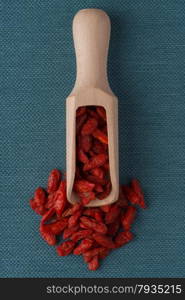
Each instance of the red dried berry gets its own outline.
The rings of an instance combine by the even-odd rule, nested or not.
[[[122,221],[122,225],[124,229],[124,230],[129,231],[134,220],[136,215],[136,208],[132,206],[129,206],[126,211],[122,218],[121,223]]]
[[[44,189],[40,187],[39,187],[35,190],[34,197],[34,202],[35,202],[37,206],[43,206],[45,204],[46,200],[46,194]]]
[[[77,255],[81,255],[82,254],[86,251],[92,247],[93,243],[94,242],[90,239],[85,239],[83,240],[82,240],[80,244],[73,250],[73,254]]]
[[[105,234],[107,233],[107,226],[105,224],[97,222],[97,221],[84,216],[80,218],[80,220],[84,225],[88,227],[88,228],[100,233]]]
[[[116,247],[120,247],[131,241],[133,239],[133,235],[132,233],[128,231],[126,231],[122,232],[118,233],[118,234],[115,239],[115,243]]]
[[[88,264],[88,269],[92,271],[94,271],[98,269],[99,267],[99,263],[98,256],[94,256],[90,262]]]
[[[61,217],[64,210],[67,202],[66,193],[66,182],[64,181],[63,180],[60,184],[60,185],[56,193],[55,194],[54,200],[55,204],[54,202],[54,207],[56,211],[56,213],[59,218]]]
[[[93,133],[96,128],[98,124],[97,120],[94,118],[89,118],[83,126],[81,130],[81,135],[88,135]]]
[[[93,156],[89,161],[89,162],[84,165],[83,170],[86,171],[90,170],[94,168],[99,167],[104,165],[108,158],[108,155],[104,154],[100,154]]]
[[[92,136],[90,135],[86,135],[84,136],[80,136],[79,139],[79,145],[80,149],[81,149],[85,152],[89,152],[90,148],[91,150],[92,144]]]
[[[73,241],[67,241],[63,242],[60,246],[59,245],[56,249],[58,255],[61,256],[66,256],[70,254],[73,250],[75,246],[75,242]]]
[[[76,112],[76,117],[78,117],[86,113],[86,107],[79,107]]]
[[[88,192],[92,191],[95,185],[95,184],[92,183],[86,180],[76,180],[74,184],[74,190],[79,193]]]
[[[146,205],[144,199],[144,195],[139,182],[137,179],[132,179],[131,182],[131,186],[133,190],[139,197],[139,202],[137,203],[140,207],[145,209],[146,207]]]
[[[100,245],[106,248],[111,249],[115,248],[114,242],[113,242],[111,238],[105,235],[97,233],[94,233],[92,236],[95,241]]]
[[[79,161],[85,164],[89,162],[89,159],[87,155],[86,155],[82,149],[78,149],[77,152],[77,157],[78,161]]]
[[[120,207],[117,206],[117,204],[113,204],[115,205],[112,205],[108,213],[106,214],[105,219],[105,223],[108,224],[113,223],[118,218],[121,211]]]
[[[68,220],[64,218],[65,219],[62,219],[58,221],[48,224],[42,224],[43,230],[47,232],[51,233],[55,235],[57,235],[61,233],[62,233],[62,231],[66,228],[68,224]]]
[[[65,228],[63,232],[63,239],[66,239],[70,237],[71,235],[79,230],[79,224],[76,225],[70,228]]]
[[[74,214],[69,218],[68,223],[68,228],[71,228],[77,225],[79,219],[82,213],[82,211],[78,210],[80,211],[76,211],[75,214]]]
[[[102,131],[99,129],[97,129],[92,132],[93,136],[101,142],[101,143],[108,144],[108,138],[106,134]]]
[[[59,185],[61,178],[61,172],[57,169],[53,169],[50,173],[48,178],[48,182],[47,189],[48,193],[51,193],[56,191]]]
[[[42,237],[48,244],[52,246],[56,244],[56,238],[54,234],[50,232],[45,231],[43,226],[41,223],[40,229],[40,233]]]
[[[92,230],[86,229],[88,230],[81,230],[76,232],[70,237],[71,239],[72,240],[76,242],[80,240],[90,236],[92,234]]]

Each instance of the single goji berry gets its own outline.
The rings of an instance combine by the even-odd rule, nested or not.
[[[80,136],[79,139],[79,145],[80,149],[81,149],[85,152],[89,152],[90,148],[91,150],[92,144],[92,136],[90,135],[86,135],[84,136]]]
[[[87,239],[82,240],[80,244],[73,250],[73,254],[78,255],[83,254],[83,253],[91,248],[93,244],[93,241],[91,239],[85,238]]]
[[[37,205],[37,206],[41,206],[45,204],[46,200],[46,194],[44,189],[40,187],[38,187],[35,191],[34,196],[34,200]]]
[[[137,203],[140,207],[145,209],[146,207],[146,205],[144,199],[144,195],[139,182],[137,179],[132,179],[131,182],[131,186],[134,191],[139,197],[139,202]]]
[[[79,210],[77,211],[71,216],[70,217],[68,221],[68,228],[70,228],[76,225],[77,225],[79,219],[82,213],[82,212],[83,211]]]
[[[96,128],[98,124],[97,120],[94,118],[89,118],[83,126],[81,130],[81,135],[88,135],[93,133]]]
[[[118,234],[115,239],[115,243],[116,247],[120,247],[131,241],[133,239],[133,235],[132,233],[128,231],[126,231],[122,232],[118,233]]]
[[[79,107],[76,112],[76,117],[78,117],[86,113],[86,107]]]
[[[88,229],[86,230],[81,230],[76,232],[72,234],[70,238],[72,238],[70,239],[76,242],[80,240],[90,236],[92,234],[92,230]]]
[[[60,217],[61,217],[67,203],[66,192],[66,182],[64,181],[63,180],[60,184],[60,185],[55,195],[54,200],[55,204],[54,202],[54,207],[56,211],[57,216]]]
[[[82,149],[78,149],[77,152],[77,157],[78,161],[79,161],[85,164],[89,162],[89,159],[87,155],[86,155]]]
[[[53,169],[50,173],[48,178],[48,182],[47,189],[48,193],[51,193],[56,191],[59,185],[61,178],[61,172],[57,169]]]
[[[42,237],[48,244],[52,246],[56,244],[56,238],[54,234],[50,232],[47,232],[43,226],[45,226],[41,224],[40,227],[40,233]]]
[[[98,233],[94,233],[92,236],[95,241],[100,245],[106,248],[111,249],[115,248],[114,242],[113,242],[111,238],[103,234]]]
[[[90,170],[94,168],[99,167],[104,165],[108,158],[108,155],[104,154],[100,154],[93,156],[89,161],[89,162],[84,165],[83,170],[86,171]]]
[[[96,185],[86,180],[76,180],[74,184],[74,190],[79,193],[88,192],[92,191],[95,186]]]
[[[54,222],[53,222],[49,224],[42,224],[43,228],[44,231],[47,232],[51,233],[55,235],[57,235],[61,233],[62,233],[62,231],[66,228],[68,224],[68,220],[64,218],[58,221]]]
[[[133,206],[129,206],[126,211],[122,218],[121,223],[122,221],[122,225],[124,229],[124,230],[129,231],[132,224],[135,218],[136,212],[136,208]]]
[[[94,153],[99,154],[105,153],[106,148],[105,150],[105,144],[104,144],[99,141],[100,140],[94,139],[92,149]]]
[[[119,219],[115,221],[115,222],[108,225],[108,230],[107,234],[112,237],[116,236],[115,235],[118,231],[120,227],[120,220]]]
[[[115,205],[112,205],[108,213],[106,214],[105,219],[105,223],[108,224],[112,223],[118,218],[121,211],[120,206],[119,208],[117,204],[113,204]]]
[[[98,256],[94,256],[90,262],[88,264],[88,269],[92,271],[94,271],[98,269],[99,267],[99,263]]]
[[[70,228],[65,228],[63,232],[63,239],[66,239],[70,237],[71,235],[79,230],[79,224],[76,225]]]
[[[88,227],[88,228],[100,233],[105,234],[107,233],[107,226],[105,224],[97,222],[97,221],[84,216],[80,218],[80,220],[84,225]]]
[[[75,242],[70,240],[71,241],[66,241],[61,244],[61,245],[56,248],[56,250],[59,256],[66,256],[70,254],[73,250],[75,246]]]
[[[97,130],[93,130],[92,135],[93,133],[93,136],[101,142],[105,144],[108,144],[108,138],[106,134],[102,131],[99,129],[95,129]]]
[[[90,173],[96,177],[100,178],[98,179],[103,179],[105,175],[105,174],[104,170],[100,167],[99,168],[95,168],[91,170],[90,169]]]
[[[105,107],[97,106],[96,109],[97,112],[101,117],[102,118],[106,121],[106,112],[104,108]]]

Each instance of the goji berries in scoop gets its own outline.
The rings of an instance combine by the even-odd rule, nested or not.
[[[104,199],[110,194],[111,190],[111,185],[109,167],[108,144],[107,125],[106,112],[104,108],[99,106],[88,106],[86,107],[79,107],[76,112],[76,169],[75,180],[73,190],[78,196],[80,201],[85,205],[92,201],[96,199]],[[87,187],[89,182],[89,185],[96,183],[89,191],[84,191],[86,185]],[[90,192],[86,195],[80,194],[82,189],[82,192]],[[104,170],[104,165],[106,169],[106,173]],[[86,181],[86,183],[82,181]]]
[[[118,201],[116,203],[95,208],[91,207],[85,207],[83,201],[79,202],[72,206],[67,200],[66,195],[66,182],[61,179],[61,172],[55,169],[49,174],[48,186],[46,190],[40,187],[36,189],[33,197],[30,201],[30,206],[34,211],[42,216],[39,228],[41,236],[50,246],[56,246],[56,251],[59,256],[66,256],[72,253],[75,255],[82,255],[84,260],[89,270],[94,271],[100,266],[102,260],[112,251],[125,245],[133,239],[134,235],[130,230],[136,216],[136,209],[135,205],[144,208],[146,207],[143,193],[139,181],[134,178],[129,186],[121,185],[120,188]],[[95,183],[89,182],[83,178],[76,181],[76,188],[80,194],[94,193]],[[91,176],[102,177],[102,170],[94,167],[95,172],[91,172]],[[86,110],[80,111],[80,116],[84,115]]]

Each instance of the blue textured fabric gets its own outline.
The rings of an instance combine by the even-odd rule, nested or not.
[[[0,76],[1,118],[1,155],[0,248],[0,277],[153,277],[185,277],[185,224],[184,220],[185,206],[185,102],[184,98],[185,62],[185,2],[181,0],[115,0],[73,0],[69,1],[53,0],[0,0],[0,23],[1,39],[0,44],[1,66]],[[96,7],[104,9],[110,15],[112,23],[112,31],[109,60],[109,76],[112,89],[119,98],[120,174],[120,181],[125,183],[134,176],[140,179],[144,188],[149,209],[140,212],[133,228],[136,237],[134,241],[123,248],[113,251],[96,272],[88,271],[81,257],[70,256],[65,258],[58,258],[54,249],[46,244],[39,236],[38,227],[40,217],[34,214],[29,206],[28,201],[37,185],[45,185],[49,171],[53,168],[65,169],[65,99],[73,87],[75,76],[75,60],[71,30],[72,19],[77,10],[89,7]]]

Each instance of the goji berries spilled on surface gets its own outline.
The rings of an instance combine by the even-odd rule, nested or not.
[[[125,245],[131,241],[134,237],[131,228],[136,216],[137,205],[139,207],[146,208],[142,191],[138,180],[134,179],[129,186],[121,185],[120,188],[118,201],[110,205],[106,205],[99,207],[85,207],[81,200],[73,206],[68,202],[66,196],[66,184],[65,180],[61,180],[62,176],[59,170],[54,169],[49,176],[49,184],[50,188],[45,190],[40,187],[36,189],[34,196],[30,201],[31,208],[38,214],[42,216],[39,228],[41,237],[51,246],[56,246],[56,253],[60,256],[66,256],[70,254],[79,256],[81,255],[89,270],[94,271],[98,269],[102,260],[112,251]],[[90,192],[92,188],[96,184],[90,183],[86,184],[85,179],[81,179],[82,184],[80,187],[80,193],[84,190]],[[77,181],[77,190],[79,184]],[[129,194],[127,191],[129,188]]]
[[[39,228],[41,237],[51,246],[56,246],[56,251],[59,256],[66,256],[70,254],[81,255],[89,270],[96,271],[99,267],[101,262],[111,251],[124,245],[131,241],[134,237],[131,228],[137,214],[137,206],[141,208],[146,208],[143,192],[138,179],[132,179],[130,185],[120,185],[119,196],[116,202],[110,205],[105,205],[98,207],[85,207],[89,202],[97,199],[101,200],[106,198],[110,193],[112,188],[110,179],[108,153],[108,140],[106,112],[104,108],[99,106],[79,107],[76,113],[76,169],[73,190],[78,196],[78,202],[73,205],[67,201],[66,190],[66,181],[62,178],[62,174],[58,169],[54,169],[50,172],[46,189],[39,187],[35,190],[33,198],[30,201],[31,208],[38,214],[42,216]]]

